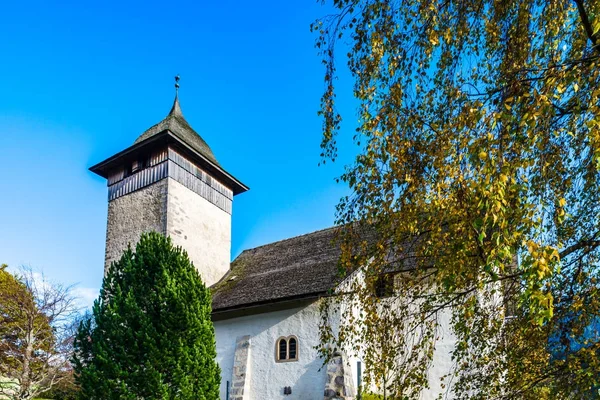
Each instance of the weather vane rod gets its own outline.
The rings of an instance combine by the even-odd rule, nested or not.
[[[178,73],[175,77],[175,82],[176,96],[178,96],[178,91],[180,86],[179,84],[180,76]]]

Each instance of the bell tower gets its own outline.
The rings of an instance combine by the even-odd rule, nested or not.
[[[176,92],[174,103],[167,117],[141,134],[131,146],[90,168],[91,171],[107,179],[108,191],[108,213],[105,261],[105,272],[112,262],[118,260],[122,252],[130,244],[134,247],[143,232],[154,231],[170,236],[174,244],[185,249],[207,286],[214,284],[228,271],[230,266],[232,201],[234,196],[249,190],[246,186],[230,174],[219,164],[207,143],[192,129],[183,116],[178,98],[179,80],[177,75],[175,84]]]

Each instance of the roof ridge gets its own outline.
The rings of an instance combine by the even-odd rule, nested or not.
[[[278,240],[268,243],[263,244],[255,247],[244,249],[236,259],[242,255],[245,252],[258,249],[264,247],[296,239],[307,236],[317,233],[335,229],[342,227],[339,225],[336,225],[321,229],[299,235]]]

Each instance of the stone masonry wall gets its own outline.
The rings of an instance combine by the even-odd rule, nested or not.
[[[327,379],[325,387],[324,396],[324,400],[343,400],[354,399],[356,394],[355,395],[354,383],[350,366],[344,356],[340,354],[336,354],[327,365]]]
[[[249,364],[248,363],[250,347],[250,336],[248,335],[236,338],[236,345],[234,359],[230,392],[230,400],[247,400],[249,399],[247,386],[249,381],[247,378]]]
[[[209,286],[217,282],[229,270],[231,257],[231,215],[173,179],[168,177],[167,224],[167,233],[171,238],[174,244],[185,249],[194,265],[199,272],[205,284]]]
[[[185,250],[207,286],[214,284],[228,271],[230,265],[231,233],[231,215],[171,178],[165,178],[151,185],[110,201],[108,207],[105,267],[105,272],[112,261],[116,261],[129,244],[134,248],[143,232],[155,231],[171,237],[174,245],[180,246]]]
[[[133,247],[137,244],[142,233],[151,231],[155,231],[164,234],[166,233],[167,222],[166,218],[167,198],[167,180],[164,179],[151,185],[109,202],[108,207],[105,264],[105,274],[111,262],[118,260],[129,244]]]

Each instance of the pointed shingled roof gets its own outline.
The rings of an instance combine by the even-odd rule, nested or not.
[[[219,165],[212,151],[208,145],[197,132],[195,132],[185,119],[182,113],[177,94],[172,107],[167,117],[141,134],[135,141],[134,144],[137,144],[151,137],[168,130],[184,142],[194,150],[217,165]]]

